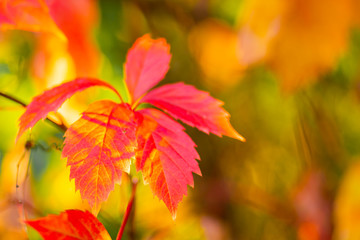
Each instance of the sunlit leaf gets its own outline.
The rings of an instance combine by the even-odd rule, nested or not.
[[[309,85],[309,84],[318,80],[321,75],[332,69],[341,55],[346,50],[349,33],[351,26],[351,7],[350,0],[345,0],[341,1],[335,0],[319,0],[315,1],[309,0],[293,0],[288,3],[287,9],[281,17],[279,32],[270,49],[268,59],[269,63],[280,79],[282,87],[286,91],[292,91]]]
[[[344,240],[354,240],[360,238],[360,231],[359,227],[360,221],[360,190],[359,186],[360,176],[360,163],[358,159],[354,164],[350,165],[343,177],[336,195],[334,211],[334,221],[335,229],[334,233],[335,239]]]
[[[192,28],[189,34],[188,41],[189,47],[193,56],[195,57],[204,75],[204,79],[208,85],[216,89],[232,86],[238,82],[244,70],[245,66],[240,61],[238,54],[238,34],[236,30],[226,23],[217,19],[208,19],[199,23]]]
[[[74,62],[77,76],[80,77],[96,77],[99,66],[99,54],[94,41],[92,34],[97,22],[96,2],[93,0],[79,0],[73,1],[51,0],[47,2],[49,9],[51,15],[57,25],[67,38],[68,42],[67,49],[71,56]]]
[[[349,0],[340,1],[338,0],[320,0],[316,1],[308,0],[293,0],[289,1],[275,0],[264,2],[260,0],[247,0],[240,17],[239,48],[239,55],[242,62],[251,64],[261,61],[266,62],[274,71],[280,80],[283,90],[290,92],[307,86],[319,80],[322,75],[333,69],[337,61],[346,50],[351,28],[354,24],[353,11],[355,1]]]
[[[90,105],[79,120],[72,124],[65,134],[64,148],[62,154],[63,157],[67,158],[67,165],[70,166],[70,179],[75,178],[75,188],[80,191],[82,198],[87,200],[95,213],[99,211],[102,202],[106,200],[109,194],[114,188],[114,184],[120,182],[122,171],[130,172],[130,160],[134,155],[136,145],[135,138],[135,132],[136,128],[133,113],[128,104],[119,104],[106,100],[96,102]]]
[[[60,215],[52,215],[34,220],[29,220],[24,223],[32,227],[40,233],[42,237],[46,240],[60,239],[67,240],[112,240],[105,228],[91,213],[78,210],[67,210],[64,212],[60,213]]]
[[[19,130],[17,138],[19,138],[27,129],[32,127],[41,119],[45,119],[49,112],[56,111],[63,103],[66,99],[71,97],[75,93],[86,89],[93,86],[103,86],[109,88],[119,95],[117,91],[113,87],[107,83],[96,79],[84,78],[79,78],[72,81],[68,82],[56,87],[46,91],[41,95],[35,97],[32,101],[27,107],[25,113],[20,117]]]
[[[238,35],[238,46],[237,51],[241,64],[248,65],[259,62],[265,58],[267,54],[272,41],[277,34],[278,33],[281,21],[281,17],[286,6],[287,1],[279,0],[271,0],[267,1],[255,0],[248,0],[243,2],[244,6],[241,9],[238,20],[240,27]]]
[[[76,76],[76,70],[74,62],[71,56],[68,51],[67,46],[68,44],[63,42],[57,37],[52,35],[46,34],[39,34],[37,37],[36,46],[32,60],[32,64],[31,68],[34,79],[37,89],[42,90],[48,88],[53,87],[62,83],[68,79],[74,79]]]
[[[145,35],[139,38],[128,52],[125,67],[125,79],[130,94],[134,100],[136,100],[147,91],[163,79],[169,68],[169,63],[172,55],[169,53],[170,47],[163,38],[152,40],[149,35]]]
[[[115,183],[120,183],[122,172],[130,173],[130,164],[132,159],[136,159],[136,169],[142,172],[145,183],[149,183],[154,194],[165,203],[174,218],[179,203],[187,192],[187,185],[194,186],[192,173],[201,174],[197,161],[199,156],[195,149],[195,144],[188,135],[184,132],[184,128],[171,117],[178,119],[207,133],[213,133],[219,136],[225,135],[242,141],[246,140],[234,130],[229,121],[229,115],[222,107],[223,103],[211,97],[207,92],[201,91],[189,85],[179,83],[162,86],[150,92],[137,102],[132,102],[132,106],[123,102],[119,104],[111,101],[99,101],[90,105],[88,109],[82,113],[82,117],[71,125],[66,131],[62,156],[67,159],[67,164],[70,168],[70,179],[75,179],[75,188],[80,191],[81,197],[88,202],[95,214],[100,210],[101,204],[108,198],[109,194],[114,188]],[[142,95],[154,85],[160,81],[168,69],[170,57],[169,46],[164,39],[153,40],[146,35],[137,41],[129,52],[126,65],[131,74],[140,74],[135,82],[127,80],[134,88],[129,88],[132,97]],[[122,97],[111,85],[96,79],[87,79],[79,78],[51,89],[36,97],[27,108],[26,112],[21,116],[19,136],[28,128],[32,127],[38,120],[46,117],[49,112],[57,110],[64,101],[75,93],[92,86],[105,86],[114,91],[122,102]],[[170,116],[158,110],[150,108],[136,111],[137,106],[142,103],[149,103],[168,113]]]
[[[242,141],[246,140],[234,130],[229,121],[230,114],[222,108],[223,102],[220,101],[210,96],[208,92],[198,90],[193,86],[182,83],[176,83],[174,84],[168,84],[155,89],[149,92],[141,101],[153,104],[155,106],[165,111],[175,118],[180,120],[189,125],[197,128],[206,133],[212,133],[220,136],[224,135],[238,139]]]
[[[138,150],[136,154],[136,165],[137,169],[142,171],[144,182],[149,184],[154,194],[165,203],[174,218],[176,217],[176,212],[178,204],[187,193],[187,185],[194,186],[192,172],[202,175],[196,160],[199,156],[195,149],[195,145],[189,136],[184,132],[184,128],[179,124],[160,111],[153,109],[145,109],[137,112],[137,117],[139,122],[139,126],[137,132]]]
[[[3,0],[0,5],[0,30],[8,30],[12,29],[29,31],[36,32],[43,32],[52,33],[56,35],[65,42],[66,38],[56,25],[50,15],[49,10],[44,0]]]

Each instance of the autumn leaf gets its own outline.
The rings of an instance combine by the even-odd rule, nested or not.
[[[46,240],[60,239],[67,240],[72,240],[76,239],[81,240],[111,240],[110,236],[103,225],[88,211],[84,212],[79,210],[67,210],[64,212],[60,213],[60,215],[49,215],[49,216],[34,220],[29,220],[25,221],[26,224],[32,227],[39,232],[42,237]]]
[[[94,40],[92,36],[92,32],[97,21],[96,3],[91,0],[63,1],[61,0],[6,0],[1,2],[0,7],[0,30],[20,30],[41,33],[36,35],[36,47],[33,60],[32,59],[33,74],[39,82],[40,87],[55,85],[69,78],[74,78],[75,76],[88,77],[96,77],[98,73],[99,61],[99,54]]]
[[[192,172],[202,175],[196,159],[201,159],[195,149],[195,144],[188,135],[184,132],[184,128],[180,124],[173,120],[163,113],[155,109],[145,109],[137,112],[137,117],[139,122],[139,126],[137,131],[138,151],[136,155],[136,165],[137,169],[142,171],[144,182],[149,184],[154,194],[165,203],[174,218],[176,217],[176,211],[178,204],[182,199],[183,195],[187,195],[187,185],[194,186]]]
[[[75,65],[76,73],[77,76],[95,77],[99,66],[99,54],[94,40],[92,37],[92,32],[98,20],[96,8],[96,2],[91,0],[64,1],[62,0],[52,0],[47,2],[50,13],[55,23],[64,34],[68,40],[67,49],[71,56]]]
[[[56,87],[46,91],[42,94],[34,98],[31,102],[27,107],[25,113],[20,117],[19,122],[19,131],[17,136],[17,140],[28,128],[32,128],[40,119],[45,119],[48,113],[57,110],[63,103],[66,99],[71,97],[75,93],[86,89],[93,86],[103,86],[111,89],[120,96],[118,92],[112,86],[105,82],[96,79],[86,78],[79,78],[72,81],[68,82]]]
[[[88,201],[94,213],[98,212],[102,202],[106,200],[109,194],[114,188],[114,183],[119,183],[122,172],[130,173],[131,159],[136,159],[136,168],[143,173],[144,182],[149,184],[154,194],[165,203],[171,213],[175,219],[178,204],[187,193],[187,185],[194,186],[192,173],[201,174],[197,161],[199,156],[195,149],[195,144],[185,132],[183,127],[172,118],[178,119],[207,133],[213,133],[219,136],[225,135],[242,141],[246,140],[233,129],[229,121],[229,115],[222,107],[223,103],[211,97],[208,93],[182,83],[165,85],[146,94],[148,90],[157,84],[165,75],[169,67],[170,55],[169,51],[170,47],[164,39],[152,40],[148,34],[137,40],[133,47],[129,50],[125,66],[126,76],[125,82],[128,86],[130,97],[130,103],[124,103],[121,97],[115,89],[107,83],[94,79],[79,79],[66,83],[47,91],[34,99],[20,119],[20,127],[19,136],[51,111],[55,111],[65,100],[76,92],[92,86],[104,86],[109,88],[119,95],[121,103],[106,101],[95,102],[83,113],[81,118],[71,125],[66,132],[62,156],[67,159],[67,164],[70,168],[70,179],[75,179],[75,188],[80,191],[82,198]],[[170,116],[156,109],[146,109],[136,110],[140,103],[149,103],[169,114]]]
[[[315,1],[309,0],[293,0],[289,1],[275,0],[268,1],[254,0],[250,0],[245,3],[241,21],[242,26],[239,33],[239,53],[242,61],[250,64],[264,60],[275,73],[279,79],[282,89],[287,92],[293,92],[299,89],[306,87],[319,80],[322,75],[332,70],[339,59],[346,50],[348,43],[350,30],[354,24],[353,10],[357,11],[355,1],[349,0],[319,0]]]
[[[261,61],[267,54],[271,45],[272,41],[277,34],[281,25],[281,16],[286,8],[288,1],[278,0],[263,1],[259,0],[248,0],[243,3],[244,5],[241,9],[238,18],[238,23],[241,27],[238,34],[238,46],[237,51],[241,64],[248,65]]]
[[[65,134],[64,148],[62,154],[63,158],[67,158],[67,165],[70,166],[70,179],[75,178],[75,188],[80,191],[82,199],[86,199],[92,208],[94,213],[98,212],[102,202],[106,200],[109,194],[114,188],[114,183],[120,183],[121,175],[122,171],[130,173],[130,158],[134,156],[135,148],[135,129],[136,129],[133,112],[128,104],[117,104],[111,101],[106,100],[96,102],[90,105],[79,120],[72,124]]]
[[[162,80],[169,68],[169,64],[171,57],[169,50],[170,48],[165,39],[158,39],[154,40],[147,34],[137,40],[128,52],[125,65],[125,80],[130,94],[135,102],[143,94]]]
[[[151,91],[140,101],[143,102],[147,102],[165,111],[175,118],[180,120],[189,125],[197,128],[205,133],[209,134],[210,132],[219,136],[225,135],[231,137],[244,141],[246,140],[233,129],[229,121],[229,114],[222,108],[223,102],[220,101],[210,96],[208,92],[198,90],[193,86],[182,83],[175,83],[162,86]]]
[[[269,53],[269,63],[272,68],[280,78],[283,89],[290,92],[298,89],[307,86],[317,80],[319,76],[332,69],[336,62],[346,49],[351,25],[351,0],[345,0],[341,1],[335,0],[320,0],[316,1],[308,0],[294,0],[290,2],[287,10],[282,17],[282,23],[277,36]]]
[[[358,158],[356,158],[353,163],[348,166],[340,182],[338,192],[337,190],[334,205],[333,219],[334,229],[334,239],[344,240],[347,239],[360,239],[360,231],[359,227],[360,221],[360,190],[359,186],[360,176],[360,163]]]
[[[49,10],[44,0],[5,0],[0,3],[0,30],[12,30],[12,29],[29,31],[34,32],[45,32],[54,34],[64,41],[66,41],[66,38],[56,25],[49,14]]]
[[[237,51],[238,47],[238,33],[233,27],[224,21],[209,18],[196,24],[190,31],[188,37],[188,43],[191,54],[192,54],[200,67],[204,76],[201,80],[205,81],[206,84],[215,89],[229,88],[237,83],[243,74],[245,68],[244,64],[240,63]]]

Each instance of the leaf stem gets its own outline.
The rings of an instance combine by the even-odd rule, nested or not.
[[[16,98],[4,93],[0,92],[0,96],[1,96],[8,99],[9,100],[10,100],[21,105],[26,108],[27,106],[26,104],[21,101],[17,99]]]
[[[144,94],[140,97],[133,103],[132,102],[131,107],[133,110],[137,110],[135,109],[142,103],[140,102],[142,99],[146,94],[147,93]]]
[[[122,223],[116,239],[117,240],[121,240],[122,236],[123,236],[124,230],[129,218],[131,212],[134,204],[136,189],[138,181],[137,178],[133,178],[132,181],[132,193],[128,204],[127,207],[125,214],[123,218],[123,222]]]
[[[1,96],[7,99],[20,105],[25,108],[27,107],[27,104],[26,104],[20,100],[14,97],[2,92],[0,92],[0,96]],[[47,117],[46,120],[51,123],[53,124],[60,129],[60,130],[65,131],[67,130],[67,126],[62,122],[61,124],[57,123],[51,119]]]

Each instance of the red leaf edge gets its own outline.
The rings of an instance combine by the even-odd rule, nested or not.
[[[64,102],[66,100],[76,93],[84,90],[90,87],[97,86],[101,86],[106,87],[114,91],[119,97],[121,100],[121,97],[117,90],[109,84],[100,80],[92,78],[77,78],[77,79],[67,82],[50,89],[46,91],[40,95],[34,97],[30,104],[26,108],[26,110],[19,119],[19,131],[17,135],[16,141],[20,138],[27,129],[31,128],[41,119],[45,119],[48,113],[57,110]]]

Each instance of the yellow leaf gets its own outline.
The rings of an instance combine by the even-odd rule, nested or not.
[[[360,190],[359,186],[360,178],[360,162],[358,162],[350,166],[343,179],[336,197],[335,204],[334,216],[335,230],[334,239],[341,240],[353,240],[360,239]]]
[[[239,62],[237,54],[237,40],[238,42],[237,32],[231,27],[225,23],[214,19],[208,19],[195,26],[191,31],[189,35],[189,46],[192,53],[199,64],[205,76],[206,83],[212,87],[220,88],[223,87],[229,87],[235,84],[241,75],[244,68]]]

